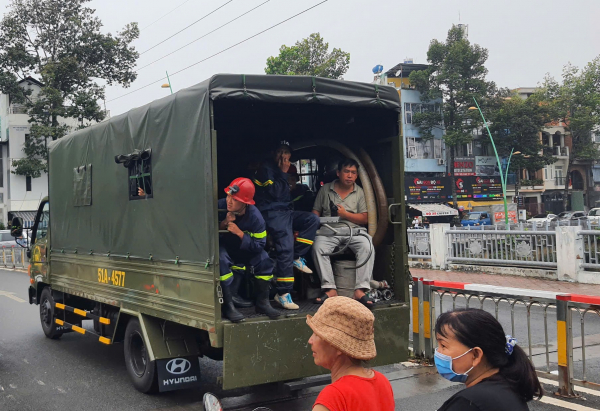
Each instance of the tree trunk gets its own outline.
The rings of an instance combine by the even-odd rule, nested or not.
[[[569,194],[569,189],[570,175],[572,163],[572,153],[569,153],[569,157],[568,162],[565,179],[565,185],[563,197],[563,211],[567,211],[568,198]]]
[[[450,177],[452,192],[453,205],[455,209],[458,209],[457,199],[456,188],[454,171],[455,151],[455,147],[451,145],[450,150],[450,160],[449,164],[450,170]]]

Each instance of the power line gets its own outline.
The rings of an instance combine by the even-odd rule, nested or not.
[[[162,19],[185,4],[191,0],[186,0],[181,4],[165,14],[156,20],[142,28],[141,30],[145,30],[147,28],[151,26]]]
[[[233,1],[234,0],[229,0],[224,4],[215,9],[189,25],[177,32],[170,36],[153,46],[141,53],[139,54],[142,55],[151,50],[170,39],[184,31],[190,27],[196,24],[202,20],[209,16]]]
[[[284,23],[293,19],[298,16],[303,14],[325,3],[330,0],[324,0],[319,3],[296,14],[268,28],[245,39],[214,54],[171,74],[173,76],[212,58],[225,52],[226,51],[246,42],[253,38],[258,36]],[[155,84],[164,80],[166,77],[161,78],[137,89],[117,97],[108,101],[111,102],[136,92]]]
[[[222,28],[237,20],[269,2],[271,0],[267,0],[262,3],[235,18],[220,26],[198,38],[175,50],[170,53],[163,56],[137,69],[136,72],[138,72],[143,69],[171,55],[196,42]]]

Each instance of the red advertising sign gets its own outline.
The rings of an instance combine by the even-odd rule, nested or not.
[[[494,214],[494,218],[496,222],[500,222],[505,221],[505,215],[504,211],[500,212],[495,212]],[[511,221],[516,224],[517,222],[517,212],[515,211],[508,211],[508,214],[509,220],[513,220]]]
[[[454,176],[474,176],[476,175],[475,171],[476,167],[475,159],[471,158],[455,158],[454,165]]]

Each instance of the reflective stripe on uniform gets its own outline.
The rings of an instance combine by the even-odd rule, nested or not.
[[[272,180],[268,180],[263,183],[255,179],[256,180],[253,180],[254,183],[259,186],[262,187],[274,184]]]
[[[246,269],[246,267],[244,266],[238,266],[235,265],[231,266],[231,269],[234,270],[242,270],[242,271]]]
[[[267,235],[266,229],[265,231],[258,233],[254,233],[247,231],[245,231],[243,232],[249,235],[254,238],[259,238],[257,239],[265,238]]]
[[[281,282],[294,282],[294,277],[282,278],[281,277],[276,279],[278,280],[276,281]]]
[[[255,276],[255,278],[260,280],[269,281],[273,278],[273,275],[268,275],[266,276]]]
[[[311,245],[313,245],[314,241],[298,237],[297,239],[296,237],[296,241],[306,244]]]
[[[233,273],[231,272],[228,273],[220,276],[220,281],[225,281],[233,276]]]

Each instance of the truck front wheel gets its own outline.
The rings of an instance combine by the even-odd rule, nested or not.
[[[127,370],[135,388],[142,393],[152,393],[157,391],[158,383],[155,361],[150,361],[149,355],[143,335],[142,329],[137,318],[133,318],[129,320],[126,328],[124,338],[124,354]]]
[[[39,303],[41,324],[46,337],[53,339],[57,339],[61,337],[64,331],[58,329],[58,327],[54,320],[55,318],[55,302],[49,287],[45,287],[42,292],[40,298],[40,305]]]

